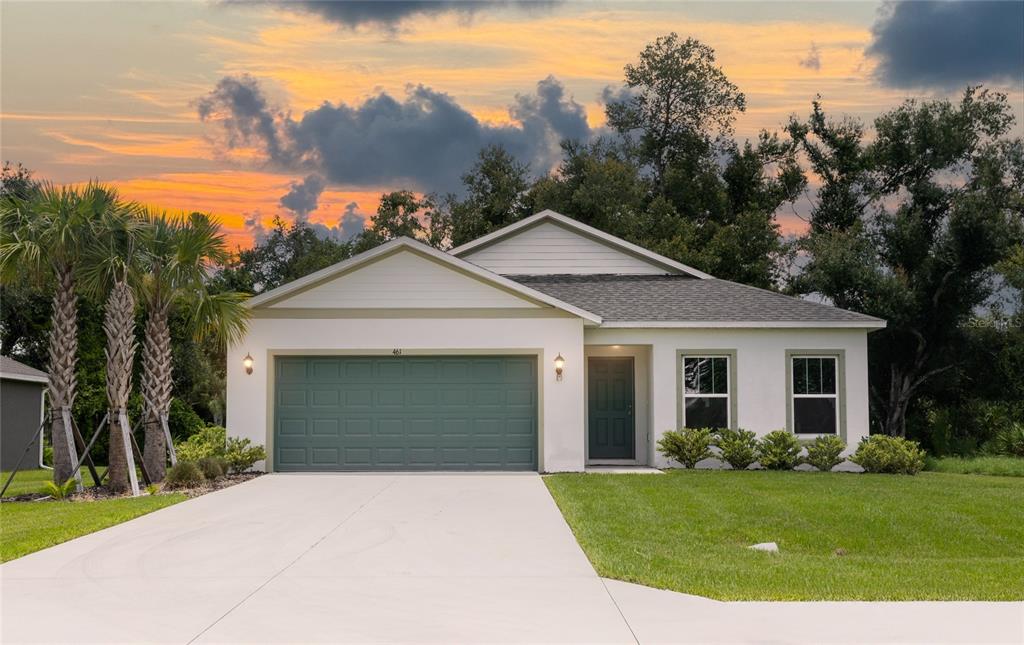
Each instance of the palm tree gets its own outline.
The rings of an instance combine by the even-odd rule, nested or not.
[[[75,402],[77,382],[76,371],[78,344],[77,321],[77,283],[82,265],[83,254],[91,242],[92,225],[95,219],[107,206],[102,189],[93,183],[79,190],[72,187],[56,187],[50,183],[42,183],[35,186],[26,197],[7,200],[0,207],[0,274],[5,282],[17,275],[28,275],[41,283],[53,279],[54,291],[48,346],[49,405],[51,410],[50,429],[54,455],[53,480],[61,485],[70,477],[78,458],[71,426],[71,410]],[[82,478],[76,473],[80,488]]]
[[[104,198],[108,201],[101,217],[93,222],[94,242],[89,249],[83,271],[83,283],[94,297],[107,293],[103,326],[107,341],[106,355],[106,388],[110,437],[108,452],[108,470],[107,485],[112,491],[119,492],[130,490],[137,495],[139,491],[135,470],[129,423],[126,409],[132,386],[132,377],[135,351],[137,347],[135,336],[135,298],[133,282],[138,279],[140,255],[137,242],[142,225],[139,206],[121,201],[114,190],[104,188]]]
[[[243,305],[245,294],[233,292],[211,293],[207,273],[213,265],[225,262],[229,256],[225,242],[216,223],[201,213],[183,216],[149,213],[140,240],[144,273],[140,292],[147,314],[143,352],[142,383],[145,435],[144,458],[147,470],[154,481],[161,481],[164,476],[170,437],[167,422],[172,390],[172,362],[169,319],[175,308],[187,307],[191,330],[199,341],[213,334],[224,344],[234,341],[244,333],[249,312]]]

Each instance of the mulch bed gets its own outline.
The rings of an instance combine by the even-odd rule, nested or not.
[[[196,497],[248,481],[264,474],[259,472],[249,472],[245,473],[226,475],[211,482],[207,481],[196,487],[170,489],[162,487],[160,493],[169,492],[181,493],[190,498]],[[131,497],[123,493],[114,493],[104,486],[86,488],[83,492],[73,494],[65,501],[84,502],[118,498]],[[33,502],[56,501],[51,497],[42,493],[30,493],[3,498],[2,503],[17,502]],[[141,481],[140,482],[143,496],[147,494]]]

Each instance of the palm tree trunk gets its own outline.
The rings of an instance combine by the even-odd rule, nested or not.
[[[145,328],[145,339],[143,351],[142,380],[142,393],[144,401],[144,425],[145,431],[144,460],[151,479],[155,482],[162,481],[165,476],[168,447],[164,433],[163,420],[168,414],[171,401],[172,383],[172,363],[170,337],[168,321],[168,305],[157,298],[151,305]]]
[[[132,372],[136,344],[134,339],[135,311],[135,300],[131,289],[124,281],[118,281],[112,289],[107,301],[103,327],[107,337],[107,347],[105,351],[107,362],[106,382],[110,424],[110,436],[108,458],[108,486],[112,491],[121,492],[129,490],[132,479],[129,474],[129,468],[134,469],[134,461],[129,461],[130,444],[126,440],[130,428],[124,427],[120,421],[126,417],[125,412],[131,390]]]
[[[49,359],[49,402],[51,410],[51,439],[54,463],[53,478],[55,483],[62,484],[69,478],[78,459],[71,428],[65,424],[62,412],[66,409],[69,413],[75,402],[77,381],[76,371],[78,342],[77,335],[77,300],[71,269],[65,266],[56,273],[57,284],[54,296],[48,347]]]

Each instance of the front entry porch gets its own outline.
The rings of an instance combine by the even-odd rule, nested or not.
[[[641,345],[588,345],[584,347],[585,365],[585,389],[586,465],[591,466],[641,466],[653,463],[650,424],[650,347]]]

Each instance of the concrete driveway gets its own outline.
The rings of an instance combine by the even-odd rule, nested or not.
[[[272,475],[192,500],[0,566],[1,642],[167,642],[184,643],[375,642],[860,643],[1024,643],[1024,604],[1012,603],[726,603],[597,577],[537,475]]]
[[[272,475],[211,494],[2,565],[2,642],[262,642],[525,641],[634,642],[633,637],[606,589],[579,548],[539,476],[532,474],[434,474],[426,475]]]

